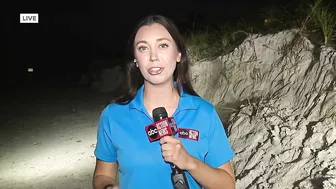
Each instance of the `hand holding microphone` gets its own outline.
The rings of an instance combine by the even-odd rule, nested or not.
[[[145,127],[150,142],[160,139],[161,148],[163,157],[164,157],[165,161],[169,162],[172,170],[171,177],[172,182],[174,186],[174,189],[189,189],[189,185],[184,171],[180,169],[187,168],[189,159],[192,157],[187,153],[182,144],[178,139],[173,138],[174,134],[178,131],[177,127],[173,118],[169,118],[167,113],[164,107],[159,107],[155,109],[152,112],[155,123]]]
[[[168,118],[168,115],[164,107],[159,107],[155,109],[154,109],[152,115],[153,113],[153,118],[156,123],[158,123],[158,121],[160,126],[156,126],[159,130],[159,133],[165,133],[160,139],[161,148],[163,157],[164,157],[165,161],[174,164],[171,166],[175,167],[176,166],[180,169],[188,169],[188,161],[190,161],[191,156],[188,154],[180,140],[173,137],[174,135],[178,130],[178,129],[173,118]],[[168,127],[167,131],[169,128],[172,132],[168,131],[169,132],[160,132],[160,128],[161,129],[165,127]],[[165,121],[165,119],[168,119],[168,124],[161,124],[159,121]],[[162,125],[163,125],[163,127],[159,127]]]
[[[168,162],[172,163],[178,167],[183,170],[188,170],[191,165],[190,164],[192,158],[188,152],[187,152],[179,139],[174,138],[170,136],[166,136],[162,138],[161,137],[160,141],[162,152],[162,154],[166,162]]]

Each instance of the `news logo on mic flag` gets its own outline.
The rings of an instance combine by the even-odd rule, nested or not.
[[[198,141],[199,139],[199,131],[192,129],[183,128],[179,128],[178,133],[178,137],[181,138],[189,139]]]
[[[170,136],[174,135],[178,131],[177,127],[173,118],[165,118],[163,119],[158,121],[152,124],[145,127],[146,133],[149,140],[151,142],[158,140],[165,136]]]
[[[172,130],[172,131],[174,134],[178,132],[177,124],[176,123],[174,118],[170,117],[169,116],[168,120],[170,127]]]

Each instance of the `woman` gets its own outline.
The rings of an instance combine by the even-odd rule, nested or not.
[[[192,87],[188,71],[189,62],[185,45],[179,32],[172,21],[160,15],[155,15],[147,17],[139,23],[130,39],[130,50],[133,61],[127,64],[128,86],[128,91],[123,97],[108,105],[101,114],[98,130],[97,142],[95,153],[97,158],[94,174],[93,185],[95,189],[111,188],[130,189],[173,189],[171,178],[171,169],[169,163],[173,163],[179,168],[185,171],[190,189],[206,188],[211,189],[234,189],[235,181],[233,169],[229,161],[234,155],[221,122],[212,104],[199,97]],[[151,113],[156,107],[165,107],[169,117],[174,117],[178,127],[195,131],[198,136],[197,140],[179,137],[168,136],[161,138],[159,142],[149,142],[144,127],[154,122]],[[120,179],[117,187],[117,174]]]

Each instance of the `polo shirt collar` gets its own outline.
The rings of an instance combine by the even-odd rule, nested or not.
[[[186,93],[184,93],[183,87],[181,87],[180,94],[181,94],[178,106],[174,114],[174,115],[181,111],[186,110],[193,110],[197,109],[193,101],[192,96]],[[144,83],[139,89],[135,97],[129,104],[129,108],[132,109],[136,109],[139,111],[146,112],[146,110],[144,106],[143,99],[144,87]],[[176,82],[174,82],[175,87],[176,86]]]

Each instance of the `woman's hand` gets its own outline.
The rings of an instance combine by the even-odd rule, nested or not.
[[[163,157],[166,162],[169,162],[174,164],[179,168],[183,170],[188,170],[192,169],[194,163],[193,162],[194,158],[186,151],[183,145],[179,139],[174,138],[170,136],[166,136],[162,138],[161,137],[160,141],[162,153]]]

